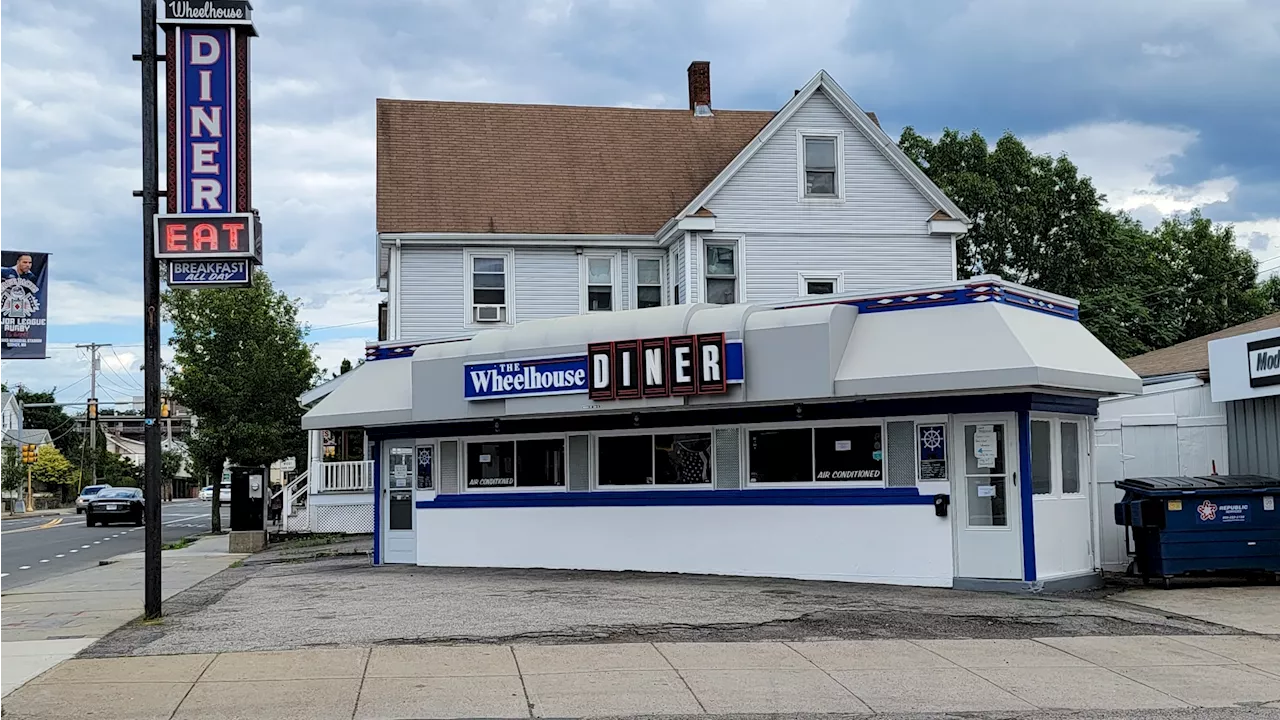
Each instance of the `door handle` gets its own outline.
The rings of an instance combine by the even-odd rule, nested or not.
[[[1016,488],[1018,484],[1018,475],[1016,471],[1011,473],[1013,485]]]

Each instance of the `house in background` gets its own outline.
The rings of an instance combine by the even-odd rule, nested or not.
[[[832,293],[870,293],[956,282],[955,240],[969,228],[969,220],[825,71],[817,74],[777,111],[714,109],[709,63],[694,61],[687,70],[688,107],[676,110],[379,99],[376,211],[379,289],[388,295],[379,307],[379,341],[367,347],[366,361],[408,358],[416,347],[530,320],[658,306],[792,300]],[[288,493],[291,507],[310,494],[310,520],[293,524],[320,532],[369,532],[372,521],[371,477],[373,466],[360,428],[311,432],[309,470]],[[315,405],[353,374],[347,372],[300,398],[304,406]]]
[[[819,72],[778,111],[721,110],[712,104],[710,64],[696,61],[687,68],[688,108],[679,110],[394,100],[377,100],[377,283],[387,295],[379,309],[379,342],[368,346],[366,360],[407,360],[389,372],[406,372],[415,348],[529,320],[674,305],[780,302],[827,294],[869,294],[957,282],[955,243],[970,221],[825,71]],[[309,471],[288,494],[291,508],[308,496],[309,517],[292,525],[325,532],[369,532],[373,520],[372,471],[363,434],[356,425],[310,432]],[[334,379],[300,398],[305,407],[318,402],[366,366]],[[387,397],[386,402],[407,408],[408,398]]]

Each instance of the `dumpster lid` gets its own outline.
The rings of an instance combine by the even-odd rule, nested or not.
[[[1222,492],[1232,490],[1250,492],[1273,490],[1280,492],[1280,479],[1265,476],[1241,474],[1243,475],[1217,475],[1193,477],[1180,476],[1153,477],[1125,479],[1116,483],[1117,488],[1125,489],[1154,494],[1175,493],[1194,493],[1208,491]]]

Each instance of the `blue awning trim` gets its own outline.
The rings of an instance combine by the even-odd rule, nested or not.
[[[934,505],[933,495],[922,495],[914,488],[777,488],[734,490],[636,490],[632,491],[472,493],[439,495],[433,500],[419,500],[416,504],[417,509],[433,509],[539,507],[725,506],[802,505]]]

